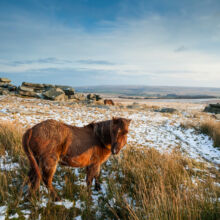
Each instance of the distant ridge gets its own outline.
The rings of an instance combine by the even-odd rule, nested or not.
[[[121,86],[117,85],[118,86],[108,85],[105,85],[101,86],[89,86],[75,87],[75,88],[77,92],[92,93],[114,94],[128,96],[139,96],[152,98],[151,97],[159,98],[163,97],[168,98],[190,98],[190,96],[193,98],[211,98],[220,97],[220,88],[204,87],[189,87],[167,86],[146,86],[130,85],[126,86],[126,85]]]

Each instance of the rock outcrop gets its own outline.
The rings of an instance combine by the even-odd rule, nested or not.
[[[88,94],[87,97],[88,100],[93,100],[98,101],[102,99],[100,96],[101,95],[93,94]]]
[[[75,93],[74,87],[61,85],[43,84],[37,83],[23,82],[21,86],[17,87],[11,84],[11,80],[6,78],[0,78],[0,95],[19,94],[17,95],[28,97],[42,98],[45,99],[59,101],[69,100],[76,101],[86,101],[86,100],[90,102],[97,101],[103,98],[96,94],[89,94],[87,97],[83,94],[79,93]]]
[[[23,81],[22,86],[25,86],[37,89],[41,89],[45,88],[45,85],[44,84],[32,83],[24,82]]]
[[[74,95],[70,95],[69,97],[70,99],[74,99],[79,101],[83,101],[87,99],[86,98],[84,94],[80,93],[75,93]]]
[[[58,88],[52,88],[42,94],[46,99],[58,101],[64,101],[66,98],[65,93],[62,89]]]
[[[0,82],[3,83],[10,83],[12,81],[10,79],[6,78],[0,78]]]
[[[156,112],[167,113],[173,113],[177,111],[177,109],[173,108],[162,108],[161,109],[157,109],[153,110]]]
[[[209,106],[206,106],[204,110],[204,112],[208,112],[218,114],[220,114],[220,103],[216,103],[218,104],[209,104]]]
[[[18,94],[22,96],[33,97],[37,98],[40,96],[36,95],[38,94],[32,91],[28,91],[20,90],[19,88],[18,93]]]
[[[27,94],[27,96],[29,91],[32,98],[33,97],[39,97],[51,100],[62,101],[73,97],[69,97],[75,94],[73,93],[75,92],[73,88],[69,86],[56,85],[48,84],[43,84],[35,83],[23,82],[21,86],[19,88],[19,94],[23,95]]]
[[[5,89],[1,87],[0,88],[0,95],[8,95],[9,94],[9,90]]]
[[[2,95],[6,95],[15,93],[17,91],[17,87],[16,86],[11,84],[11,80],[7,78],[0,78],[0,94]]]

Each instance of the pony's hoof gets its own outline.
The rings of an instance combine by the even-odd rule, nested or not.
[[[53,193],[49,196],[51,197],[52,201],[56,202],[61,201],[61,198],[55,193]]]
[[[55,202],[61,201],[61,198],[58,196],[57,195],[54,199]]]
[[[95,190],[98,191],[102,190],[101,189],[101,185],[100,184],[96,184],[95,186]]]

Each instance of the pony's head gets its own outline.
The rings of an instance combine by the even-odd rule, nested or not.
[[[111,150],[112,154],[118,154],[120,150],[124,147],[127,142],[127,137],[129,125],[131,121],[131,119],[119,118],[115,118],[113,117],[111,124],[111,144]]]

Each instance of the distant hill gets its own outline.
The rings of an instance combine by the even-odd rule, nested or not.
[[[92,93],[96,93],[109,94],[129,96],[138,96],[148,98],[153,98],[151,97],[158,98],[187,98],[188,96],[194,98],[198,97],[199,98],[209,98],[220,97],[220,88],[197,87],[182,87],[160,86],[113,86],[110,85],[106,86],[93,86],[75,87],[75,88],[77,92]]]

